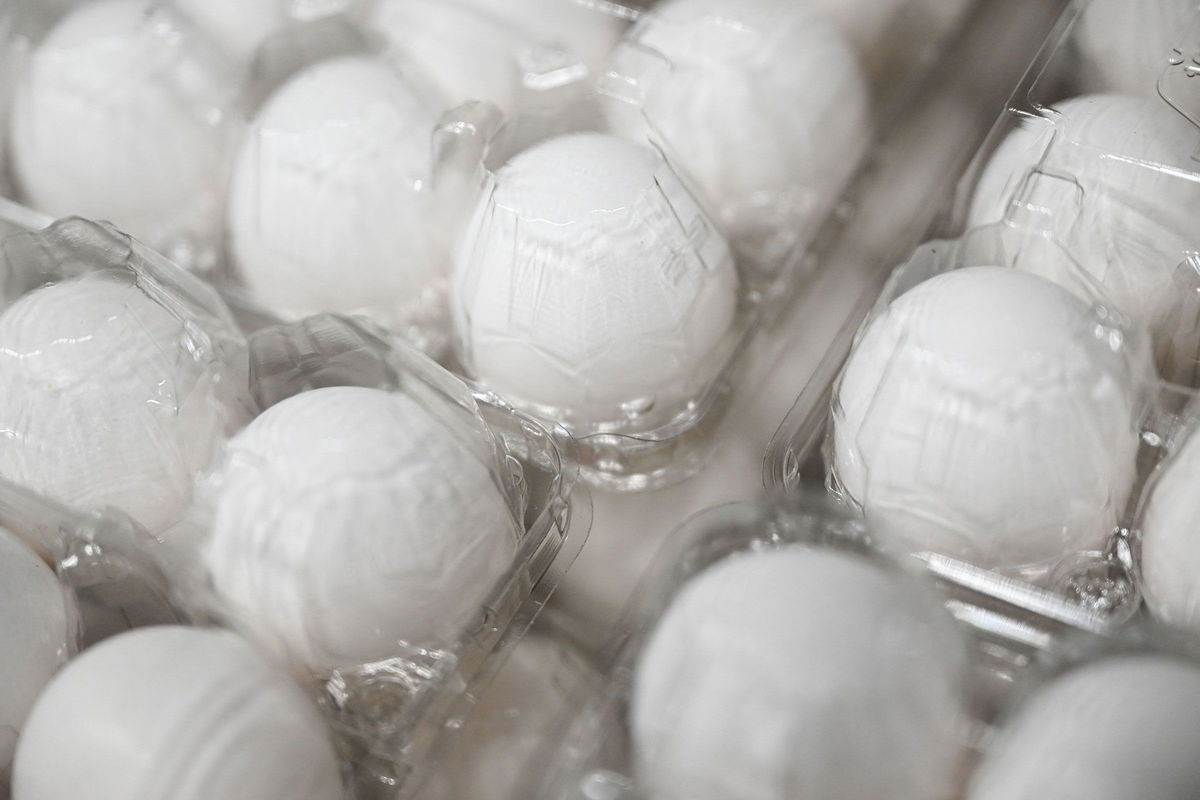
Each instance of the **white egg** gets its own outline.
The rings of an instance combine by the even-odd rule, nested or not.
[[[546,66],[577,71],[561,77],[584,86],[590,73],[585,68],[597,69],[619,36],[621,25],[616,17],[584,9],[569,2],[490,3],[485,0],[383,0],[374,8],[373,24],[437,87],[447,108],[472,100],[488,100],[510,115],[520,110],[526,73],[537,69],[539,51]],[[585,49],[581,54],[570,50],[576,44]],[[519,11],[522,5],[531,7],[522,15]],[[530,13],[536,5],[537,15]]]
[[[1041,120],[1027,121],[1008,135],[985,167],[973,196],[969,221],[973,226],[1003,220],[1015,195],[1025,190],[1036,207],[1053,209],[1053,218],[1024,229],[1031,248],[1044,227],[1074,259],[1018,259],[1016,264],[1057,282],[1088,299],[1097,294],[1151,329],[1161,365],[1169,377],[1194,372],[1200,346],[1200,336],[1188,329],[1186,341],[1178,341],[1180,307],[1195,288],[1179,280],[1196,271],[1185,262],[1200,246],[1200,219],[1193,211],[1200,206],[1200,184],[1180,171],[1200,148],[1200,132],[1175,110],[1156,99],[1090,94],[1056,104],[1054,127]],[[1038,177],[1032,186],[1025,181],[1033,168],[1057,177]]]
[[[225,169],[234,129],[231,111],[238,88],[234,75],[208,46],[168,9],[148,0],[102,0],[83,4],[66,16],[38,45],[18,78],[12,118],[12,157],[15,176],[29,204],[54,216],[76,215],[107,220],[170,255],[184,255],[211,246],[220,229]]]
[[[454,282],[455,312],[464,360],[471,371],[508,398],[544,409],[572,422],[599,423],[622,419],[626,409],[669,409],[697,395],[721,366],[714,357],[733,320],[738,282],[728,245],[655,150],[605,134],[574,134],[547,141],[517,156],[496,174],[494,188],[482,198],[461,247]]]
[[[1146,500],[1140,521],[1142,590],[1147,606],[1156,617],[1172,625],[1200,630],[1200,502],[1200,436],[1189,434],[1169,460],[1163,464]]]
[[[4,783],[22,727],[37,697],[60,665],[65,662],[75,643],[73,604],[49,567],[21,541],[7,530],[0,528],[0,632],[0,675],[4,676],[0,696],[0,786]]]
[[[1143,654],[1118,656],[1071,670],[1034,693],[1004,728],[973,776],[968,800],[1039,800],[1049,798],[1100,800],[1190,800],[1200,795],[1200,773],[1195,766],[1200,757],[1200,670],[1195,665],[1164,656]]]
[[[285,675],[270,668],[243,639],[228,631],[162,626],[121,634],[93,647],[69,664],[47,687],[28,720],[14,763],[13,800],[168,800],[211,800],[215,798],[253,798],[257,800],[337,800],[342,797],[339,766],[316,706]]]
[[[956,269],[923,282],[898,298],[864,328],[836,386],[833,419],[833,473],[845,493],[861,507],[882,545],[902,551],[936,552],[1035,580],[1072,554],[1104,548],[1133,485],[1138,444],[1139,380],[1150,368],[1144,348],[1125,354],[1097,337],[1090,307],[1058,286],[1021,270],[998,267]]]
[[[483,457],[483,445],[404,394],[353,386],[306,391],[272,406],[231,440],[214,478],[213,525],[205,556],[216,588],[239,626],[290,663],[316,672],[395,656],[401,644],[435,647],[451,643],[481,610],[481,604],[510,565],[518,542],[513,517]]]
[[[831,207],[864,156],[871,133],[867,86],[854,52],[834,28],[795,0],[754,0],[733,5],[725,0],[665,0],[642,18],[618,50],[609,69],[630,102],[613,101],[606,105],[614,129],[633,139],[658,141],[699,188],[737,249],[765,263],[780,258],[787,247],[811,233]]]
[[[129,514],[153,533],[175,522],[190,501],[194,475],[207,464],[226,429],[241,422],[241,410],[229,401],[223,382],[235,379],[237,373],[194,359],[192,354],[205,346],[205,333],[138,287],[131,276],[109,273],[91,273],[29,292],[0,313],[0,425],[8,445],[0,449],[0,475],[76,508],[113,506]]]
[[[428,200],[432,132],[437,118],[399,75],[383,62],[366,56],[347,56],[319,62],[297,73],[265,102],[244,142],[235,169],[229,211],[231,247],[241,279],[259,302],[274,311],[299,316],[325,311],[365,314],[388,327],[404,327],[425,304],[424,294],[444,272],[444,266],[432,252]]]
[[[1173,47],[1187,48],[1186,33],[1193,24],[1200,22],[1200,4],[1195,0],[1092,0],[1083,9],[1070,40],[1076,58],[1073,75],[1079,86],[1087,91],[1115,91],[1157,98],[1157,82],[1168,65]]]
[[[900,576],[849,554],[796,547],[734,556],[691,579],[674,599],[637,661],[630,714],[638,776],[645,797],[655,800],[775,800],[779,798],[882,800],[947,800],[963,755],[960,738],[965,709],[966,650],[956,626],[932,593]]]

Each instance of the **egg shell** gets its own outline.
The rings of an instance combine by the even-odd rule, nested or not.
[[[204,331],[140,289],[132,275],[105,270],[36,289],[20,297],[0,314],[0,377],[6,390],[0,394],[0,423],[9,445],[0,449],[0,476],[82,510],[111,505],[129,514],[151,532],[159,532],[175,521],[190,501],[194,476],[208,463],[226,430],[240,424],[242,410],[227,397],[222,382],[236,376],[221,373],[221,368],[193,360],[192,353],[203,346]]]
[[[592,133],[558,137],[519,154],[496,174],[494,188],[483,196],[460,249],[454,281],[456,323],[468,368],[507,398],[545,409],[567,420],[586,424],[622,420],[625,407],[669,409],[699,393],[720,367],[715,356],[733,321],[738,280],[728,245],[656,151],[609,135]]]
[[[75,642],[74,605],[50,568],[19,539],[7,530],[0,527],[0,634],[0,675],[4,676],[0,696],[0,783],[5,781],[12,761],[19,734],[36,699],[46,684],[72,651]]]
[[[74,215],[108,220],[155,247],[175,255],[210,244],[220,231],[224,168],[236,130],[231,113],[238,89],[236,78],[208,43],[168,8],[147,0],[101,0],[82,4],[68,14],[32,52],[17,81],[12,118],[11,154],[16,178],[28,204],[56,217]]]
[[[1050,797],[1066,800],[1189,800],[1200,794],[1200,773],[1194,768],[1200,756],[1200,670],[1193,664],[1153,655],[1125,655],[1072,670],[1033,694],[1004,729],[973,775],[968,800],[1037,800]]]
[[[514,556],[517,538],[513,516],[481,455],[480,446],[405,394],[357,387],[333,387],[302,392],[269,408],[230,441],[212,481],[213,524],[205,555],[214,583],[237,624],[275,654],[316,672],[393,657],[403,644],[432,648],[452,643],[475,616]]]
[[[624,91],[633,86],[634,95],[606,105],[612,128],[633,140],[659,142],[698,188],[736,249],[762,263],[783,257],[788,247],[810,232],[828,212],[864,156],[871,134],[868,89],[855,53],[831,25],[793,0],[753,0],[735,5],[726,0],[664,0],[641,19],[618,50],[609,68]]]
[[[1074,61],[1072,75],[1080,87],[1087,91],[1114,91],[1157,98],[1157,82],[1167,67],[1172,48],[1187,46],[1186,34],[1191,26],[1200,22],[1200,4],[1193,0],[1091,0],[1084,9],[1070,39]]]
[[[1175,341],[1182,304],[1195,290],[1185,259],[1200,247],[1200,221],[1192,211],[1200,205],[1200,184],[1179,171],[1200,148],[1200,133],[1187,120],[1159,99],[1106,95],[1084,95],[1055,104],[1054,125],[1043,120],[1025,121],[1010,133],[990,159],[974,191],[968,224],[979,225],[1004,219],[1015,196],[1028,191],[1035,206],[1054,210],[1051,219],[1030,224],[1018,219],[1028,240],[1051,234],[1073,258],[1020,260],[1017,265],[1060,283],[1086,299],[1105,299],[1149,328],[1154,336],[1160,364],[1169,377],[1181,370],[1193,372],[1200,350],[1200,334],[1189,330],[1185,341]],[[1053,176],[1037,178],[1033,187],[1025,181],[1034,167]]]
[[[253,798],[257,800],[337,800],[342,797],[339,768],[330,740],[314,705],[284,674],[271,669],[247,643],[232,632],[161,625],[121,634],[93,647],[69,664],[48,686],[31,713],[14,764],[13,800],[128,800],[209,800],[213,798]]]
[[[422,294],[444,273],[445,265],[431,252],[427,190],[431,167],[431,134],[437,118],[397,72],[380,59],[356,54],[322,61],[305,68],[274,92],[258,113],[236,162],[228,219],[232,251],[241,280],[260,303],[277,312],[297,317],[324,311],[364,314],[387,327],[403,327],[425,303]]]
[[[959,736],[965,708],[966,651],[958,629],[933,594],[902,576],[846,553],[795,547],[733,556],[687,582],[659,622],[636,664],[631,713],[638,778],[646,797],[661,800],[772,800],[783,797],[924,800],[950,797],[963,752]]]
[[[1137,379],[1151,368],[1136,369],[1094,332],[1098,322],[1087,305],[1053,283],[1019,270],[1000,267],[969,267],[938,275],[901,295],[865,326],[835,387],[831,469],[842,491],[862,508],[878,542],[897,551],[938,552],[985,567],[1034,579],[1081,551],[1103,549],[1134,483],[1141,395]],[[1144,350],[1134,350],[1129,357],[1149,359]]]
[[[1159,619],[1170,624],[1200,631],[1200,538],[1197,534],[1200,512],[1200,437],[1190,433],[1169,460],[1162,465],[1145,503],[1140,522],[1142,591],[1147,607]]]

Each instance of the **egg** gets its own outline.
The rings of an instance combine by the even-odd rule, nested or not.
[[[274,92],[259,111],[235,164],[228,219],[231,250],[241,280],[258,302],[275,312],[297,317],[324,311],[365,314],[386,327],[403,328],[431,302],[425,295],[446,269],[432,251],[428,199],[432,133],[437,117],[400,76],[382,60],[356,54],[320,61],[302,70]]]
[[[481,0],[383,0],[374,9],[372,22],[438,89],[447,108],[474,100],[488,100],[511,116],[523,107],[527,73],[537,73],[539,59],[547,72],[562,68],[559,80],[584,86],[619,37],[621,26],[619,18],[566,1],[499,3]]]
[[[239,797],[260,800],[337,800],[342,797],[339,766],[317,709],[285,675],[270,668],[247,643],[232,632],[159,625],[118,635],[85,651],[51,682],[31,712],[14,763],[13,800],[127,800],[192,800]]]
[[[493,187],[483,196],[461,245],[453,285],[455,313],[462,358],[469,370],[508,399],[543,410],[571,423],[593,424],[624,420],[626,415],[671,409],[690,400],[714,377],[720,366],[719,349],[732,325],[739,283],[727,243],[655,150],[610,135],[589,133],[554,138],[520,154],[496,173]]]
[[[211,480],[212,526],[204,552],[214,585],[235,623],[288,664],[316,672],[393,657],[403,644],[430,648],[450,644],[482,610],[482,605],[512,562],[518,537],[513,517],[485,459],[483,444],[404,393],[357,387],[333,387],[302,392],[267,409],[232,440]]]
[[[1196,311],[1185,304],[1194,293],[1194,270],[1186,261],[1200,246],[1200,221],[1192,211],[1200,205],[1200,183],[1181,173],[1200,146],[1200,132],[1181,115],[1158,99],[1105,95],[1085,95],[1055,105],[1053,126],[1042,120],[1025,121],[1006,137],[985,167],[973,195],[968,224],[979,225],[1004,219],[1011,203],[1025,185],[1030,202],[1039,209],[1051,209],[1052,218],[1032,225],[1021,218],[1017,250],[1034,247],[1045,231],[1063,246],[1072,259],[1016,259],[1017,265],[1052,279],[1087,299],[1105,299],[1151,329],[1165,377],[1192,381],[1198,368],[1200,332],[1194,330]],[[1025,180],[1034,168],[1045,174],[1031,187]]]
[[[1161,467],[1144,503],[1140,520],[1142,593],[1148,608],[1158,619],[1176,626],[1200,630],[1200,538],[1196,534],[1200,513],[1200,501],[1195,488],[1200,477],[1200,437],[1190,433]]]
[[[237,379],[237,367],[202,360],[211,332],[142,289],[132,273],[92,272],[37,289],[20,297],[0,314],[0,423],[7,445],[0,449],[0,475],[68,505],[85,509],[111,505],[129,514],[151,532],[159,532],[175,521],[190,502],[193,478],[207,464],[224,433],[241,422],[243,412],[224,385]]]
[[[63,18],[35,48],[17,77],[12,118],[11,155],[15,177],[28,204],[56,217],[75,215],[106,220],[181,261],[201,267],[211,265],[221,224],[225,166],[236,129],[233,112],[238,88],[235,75],[205,42],[170,10],[149,0],[101,0],[80,5]]]
[[[0,691],[0,786],[5,782],[21,730],[39,693],[72,651],[75,643],[74,608],[70,598],[49,567],[19,539],[7,530],[0,527],[0,621],[0,675],[4,676],[3,687]]]
[[[1172,49],[1187,46],[1185,35],[1194,22],[1200,21],[1200,4],[1195,0],[1092,0],[1082,11],[1069,42],[1074,61],[1072,74],[1078,85],[1089,91],[1114,91],[1157,98],[1157,82],[1167,68]]]
[[[1145,348],[1117,346],[1086,304],[1055,284],[1021,270],[999,267],[969,267],[937,275],[900,296],[864,327],[835,387],[832,438],[832,473],[843,494],[862,508],[879,543],[899,551],[935,552],[1036,581],[1074,554],[1104,548],[1134,483],[1142,392],[1151,368]]]
[[[610,63],[606,92],[616,98],[606,106],[611,127],[636,141],[648,139],[661,145],[698,188],[738,251],[764,265],[779,259],[812,232],[833,205],[864,156],[871,136],[868,89],[855,53],[832,26],[794,0],[757,0],[736,4],[721,0],[665,0],[640,19]]]
[[[1193,664],[1160,655],[1138,654],[1113,657],[1074,669],[1035,692],[1016,713],[987,752],[972,779],[968,800],[1032,800],[1049,797],[1097,800],[1189,800],[1200,794],[1200,773],[1194,767],[1200,757],[1200,670]]]
[[[850,554],[798,547],[736,555],[707,569],[684,585],[654,629],[636,664],[630,714],[637,773],[642,795],[653,800],[771,800],[784,797],[919,800],[951,797],[955,774],[962,764],[961,727],[965,712],[966,648],[954,623],[934,595],[905,577]]]

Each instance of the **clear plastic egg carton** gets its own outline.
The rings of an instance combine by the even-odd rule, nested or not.
[[[713,508],[694,516],[673,533],[644,578],[602,657],[602,676],[550,730],[544,750],[528,764],[525,784],[511,796],[544,800],[694,796],[678,785],[652,789],[638,769],[657,768],[650,755],[637,764],[635,718],[640,713],[644,727],[653,712],[636,710],[638,671],[655,672],[644,663],[648,646],[684,587],[713,567],[767,554],[803,550],[848,555],[855,561],[907,582],[941,620],[928,626],[950,636],[930,648],[956,666],[949,673],[958,684],[962,719],[953,728],[958,767],[939,766],[955,790],[934,794],[912,794],[908,786],[896,786],[899,796],[960,797],[971,764],[985,751],[994,735],[993,726],[1021,696],[1012,690],[1034,680],[1046,663],[1055,663],[1063,644],[1108,641],[1118,627],[1049,593],[1014,583],[999,591],[973,591],[979,576],[966,566],[904,558],[903,563],[881,556],[860,520],[815,490]],[[740,660],[745,668],[742,681],[773,684],[769,672],[756,671],[781,641],[727,640],[723,664],[712,665],[699,654],[717,645],[719,629],[703,627],[706,619],[714,624],[725,612],[716,608],[707,616],[693,606],[674,614],[674,623],[685,617],[698,626],[691,636],[696,648],[673,675],[677,686],[693,686],[694,716],[664,719],[661,727],[683,738],[698,732],[681,750],[703,741],[697,727],[720,722],[724,737],[746,733],[738,742],[750,742],[759,727],[776,732],[761,745],[782,737],[779,719],[754,721],[762,703],[733,704],[727,671]],[[730,781],[701,796],[732,797],[730,786],[758,787],[758,781],[787,781],[785,765],[761,760],[767,752],[731,743],[722,753],[711,752]],[[802,608],[779,596],[773,612],[805,631],[809,614],[836,616],[845,597],[818,601]],[[848,721],[856,712],[846,709],[837,717],[838,700],[816,712],[831,715],[818,729],[840,748],[839,724],[856,731],[868,748],[879,743]],[[817,670],[825,654],[814,644],[792,668],[795,684],[802,687],[806,680],[794,671],[813,667],[815,680],[824,681],[831,672]],[[740,592],[755,592],[744,582],[727,585],[721,601],[740,609]],[[888,716],[888,700],[875,694],[863,694],[879,721]],[[903,626],[880,629],[878,639],[903,642]],[[826,787],[822,796],[845,796],[854,779],[844,785],[812,783]],[[814,690],[770,704],[775,715],[790,702],[804,703]],[[927,733],[919,723],[899,726],[917,740]],[[797,784],[772,783],[774,787],[802,785],[804,768],[791,774]],[[829,753],[813,763],[838,764],[839,757]],[[822,684],[822,698],[840,691]],[[728,702],[727,715],[718,716],[719,702]],[[920,651],[919,637],[903,644]],[[860,787],[852,796],[877,796]],[[899,607],[913,597],[892,598]]]
[[[135,0],[106,0],[104,4],[18,5],[12,159],[20,199],[51,213],[77,212],[110,219],[178,261],[213,277],[247,329],[316,312],[363,313],[529,410],[566,425],[581,443],[582,470],[591,482],[612,489],[646,489],[679,480],[701,468],[756,333],[815,272],[805,249],[840,204],[849,179],[871,158],[890,120],[899,114],[974,4],[902,0],[852,11],[841,4],[813,3],[832,20],[771,27],[770,13],[794,13],[785,3],[752,24],[729,24],[723,3],[700,4],[678,19],[666,6],[563,0],[557,8],[494,8],[486,1],[373,0],[360,2],[281,2],[230,28],[234,6],[179,0],[154,4],[139,25]],[[655,161],[625,212],[600,225],[606,205],[547,234],[541,216],[487,206],[506,157],[563,132],[617,130],[652,147],[638,158]],[[682,141],[708,125],[665,125],[657,113],[679,116],[670,79],[694,56],[695,14],[728,66],[699,71],[710,108],[731,106],[711,143]],[[528,263],[502,263],[512,225],[539,251],[561,251],[598,235],[608,253],[582,255],[610,279],[569,292],[548,271],[532,286]],[[54,194],[67,170],[88,177],[68,184],[93,193],[97,208]],[[101,138],[64,135],[90,114],[107,126]],[[100,157],[88,141],[116,149],[158,130],[132,152]],[[145,91],[109,93],[101,85],[114,73]],[[113,36],[76,48],[89,27],[112,26]],[[484,260],[452,254],[473,242],[498,255]],[[103,107],[74,102],[80,80]],[[838,80],[796,83],[813,68]],[[72,161],[41,158],[57,148],[69,150]],[[749,137],[736,122],[744,112],[757,132]],[[80,78],[72,60],[98,62]],[[779,93],[803,92],[802,101],[778,102]],[[745,149],[742,153],[726,153],[721,136]],[[637,259],[656,259],[655,270],[637,269]],[[322,117],[348,123],[320,127]],[[39,123],[55,135],[33,135]]]
[[[78,303],[56,315],[23,314],[19,320],[67,325],[40,345],[39,328],[5,319],[5,352],[22,367],[49,380],[53,402],[20,404],[42,384],[10,385],[9,437],[30,440],[8,448],[5,474],[54,491],[78,508],[122,507],[79,515],[17,487],[0,486],[7,526],[37,534],[39,551],[78,587],[90,637],[98,638],[135,625],[180,621],[241,627],[269,654],[275,639],[230,610],[237,592],[215,584],[208,568],[225,560],[225,574],[288,592],[312,571],[279,569],[295,557],[275,549],[280,562],[259,563],[235,544],[219,559],[210,552],[210,532],[221,530],[219,476],[250,469],[250,493],[233,504],[233,526],[248,518],[269,530],[280,514],[293,515],[283,528],[302,544],[332,540],[357,556],[312,556],[313,562],[350,581],[340,591],[353,593],[369,569],[381,570],[364,613],[407,604],[434,629],[419,643],[391,646],[367,663],[341,663],[329,670],[311,670],[284,645],[273,650],[318,701],[343,752],[353,797],[374,797],[414,791],[432,752],[454,729],[494,667],[537,614],[583,544],[590,522],[590,501],[578,481],[573,442],[562,429],[547,428],[485,391],[474,389],[377,327],[330,315],[262,329],[247,341],[212,288],[111,226],[75,218],[54,222],[19,206],[3,203],[0,254],[5,298],[15,304],[61,296]],[[287,428],[261,458],[243,448],[240,462],[225,456],[260,412],[300,394],[339,387],[372,393],[362,416],[386,398],[387,412],[404,414],[406,443],[368,437],[362,456],[373,463],[326,485],[306,485],[304,469],[285,475],[297,458],[311,470],[337,458],[339,446],[320,438],[324,419],[338,423],[336,404],[316,409],[307,445],[278,462],[282,484],[255,470],[310,432]],[[388,495],[402,501],[382,509],[366,501],[362,524],[349,531],[328,515],[354,516],[353,488],[396,475]],[[394,563],[406,546],[378,535],[379,512],[408,518],[413,587],[405,588],[405,568]],[[339,590],[301,609],[299,624],[319,631]],[[497,521],[500,547],[471,541],[470,524]],[[477,550],[490,554],[479,569],[455,570]],[[111,339],[125,344],[117,355],[91,352]],[[347,631],[368,629],[375,623],[343,618]],[[69,471],[46,458],[74,454]],[[108,367],[118,392],[92,372]],[[469,529],[425,531],[457,521]],[[298,609],[272,606],[260,619]],[[423,533],[444,545],[421,546]],[[83,362],[66,357],[81,346]],[[55,436],[63,446],[42,451]]]
[[[1121,70],[1101,66],[1111,84],[1119,73],[1141,81],[1137,86],[1100,86],[1095,64],[1097,30],[1138,7],[1150,32],[1172,3],[1074,2],[1065,10],[960,184],[954,214],[933,226],[928,241],[903,259],[888,279],[868,288],[772,441],[763,469],[767,487],[794,489],[807,482],[827,481],[831,491],[857,503],[832,466],[838,456],[830,418],[860,413],[837,405],[838,389],[848,357],[873,323],[886,316],[889,303],[917,285],[964,267],[1018,267],[1049,279],[1093,307],[1070,335],[1083,362],[1116,358],[1128,392],[1124,402],[1133,422],[1108,435],[1093,429],[1095,451],[1122,451],[1111,494],[1077,500],[1096,518],[1084,547],[1065,539],[1057,557],[1038,564],[1010,565],[1003,574],[930,552],[924,555],[942,578],[988,604],[1047,590],[1110,625],[1139,612],[1138,526],[1149,476],[1166,451],[1189,429],[1191,391],[1171,381],[1190,382],[1195,342],[1200,341],[1195,308],[1195,247],[1181,234],[1164,232],[1188,204],[1182,197],[1196,185],[1195,148],[1200,142],[1188,104],[1195,95],[1172,41],[1194,41],[1195,9],[1177,3],[1176,20],[1151,36],[1132,24],[1106,42],[1113,62],[1131,65]],[[1080,92],[1120,89],[1120,103],[1145,103],[1145,121],[1126,115],[1123,127],[1098,142],[1088,124],[1089,105],[1062,100]],[[904,396],[900,357],[880,360],[876,374],[894,393],[871,402],[879,410],[918,395],[918,377]],[[974,439],[978,459],[941,467],[946,474],[990,469],[987,439]],[[1021,472],[1053,485],[1060,478],[1046,461],[1032,454]],[[1142,260],[1153,274],[1138,286],[1122,282],[1120,267]],[[1164,112],[1176,135],[1170,144],[1148,154],[1145,142],[1158,133]],[[1073,413],[1085,420],[1104,404],[1103,391],[1083,398]],[[894,352],[920,350],[930,339],[914,332],[909,346],[901,335]],[[1158,308],[1123,307],[1121,294],[1159,303]],[[967,389],[960,388],[957,401],[984,414]],[[1013,528],[1025,510],[1018,498],[1008,513]],[[873,480],[869,471],[851,477],[859,484]],[[1065,471],[1087,474],[1089,463]],[[924,363],[908,363],[921,376]],[[924,461],[916,470],[938,471]],[[882,424],[888,415],[879,411],[874,422]]]

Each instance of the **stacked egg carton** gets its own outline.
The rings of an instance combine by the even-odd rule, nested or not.
[[[327,314],[242,334],[213,288],[110,226],[73,218],[50,223],[35,212],[4,205],[0,252],[6,303],[0,321],[6,377],[4,475],[18,483],[0,485],[0,523],[34,549],[73,590],[81,633],[56,650],[51,670],[79,647],[88,647],[39,700],[37,686],[11,684],[22,717],[37,700],[16,760],[14,797],[48,797],[88,786],[100,796],[214,790],[212,780],[231,781],[254,796],[365,797],[410,795],[497,665],[535,617],[582,546],[590,521],[590,503],[579,483],[573,440],[451,375],[411,347],[369,324]],[[125,763],[109,750],[115,731],[160,730],[168,743],[198,726],[217,738],[204,767],[187,773],[165,750]],[[202,720],[179,704],[143,702],[158,692],[221,710],[242,702],[234,673],[268,697],[243,715]],[[275,749],[254,732],[296,726]],[[239,761],[224,746],[257,754]],[[188,669],[166,667],[177,651]],[[46,633],[14,631],[40,644]],[[306,778],[288,773],[304,762]],[[4,723],[19,731],[21,717]]]
[[[1177,488],[1186,480],[1186,442],[1195,422],[1194,389],[1200,330],[1195,302],[1200,231],[1191,212],[1200,200],[1199,140],[1190,42],[1200,41],[1200,10],[1191,2],[1130,3],[1084,0],[1069,5],[961,182],[954,213],[883,282],[867,291],[773,440],[765,465],[767,485],[789,491],[817,481],[866,515],[898,549],[920,552],[934,574],[955,593],[954,609],[993,651],[996,681],[1009,683],[1029,660],[1030,646],[1052,641],[1063,627],[1110,631],[1141,614],[1143,594],[1154,617],[1189,627],[1193,583],[1181,579],[1191,559],[1183,522],[1188,506]],[[972,316],[969,333],[955,327],[955,315]],[[986,372],[992,384],[968,382]]]
[[[806,254],[818,231],[834,225],[846,185],[873,157],[877,139],[927,77],[935,55],[956,33],[971,1],[894,0],[858,15],[839,4],[815,3],[831,21],[798,4],[756,3],[730,14],[722,2],[675,0],[647,10],[636,3],[580,2],[499,4],[492,0],[280,0],[238,10],[238,4],[135,0],[45,5],[17,2],[10,157],[19,199],[43,211],[104,218],[215,282],[249,328],[319,312],[364,314],[529,412],[564,425],[580,442],[582,472],[594,484],[617,490],[647,489],[682,480],[704,465],[734,387],[754,381],[746,355],[760,329],[806,285],[817,265]],[[605,159],[602,171],[579,167]],[[605,258],[588,245],[600,238]]]
[[[999,612],[986,640],[954,621],[963,597],[959,582],[938,585],[918,559],[885,557],[860,517],[825,493],[804,491],[702,511],[675,531],[647,573],[604,657],[602,677],[560,721],[514,797],[556,800],[825,796],[867,798],[1029,798],[1048,796],[1187,798],[1195,791],[1196,711],[1200,706],[1200,649],[1163,629],[1141,624],[1116,631],[1051,594],[1028,588],[989,598],[1039,610],[1041,622],[1028,624],[1011,612]],[[995,651],[1024,653],[1031,664],[997,695]]]

